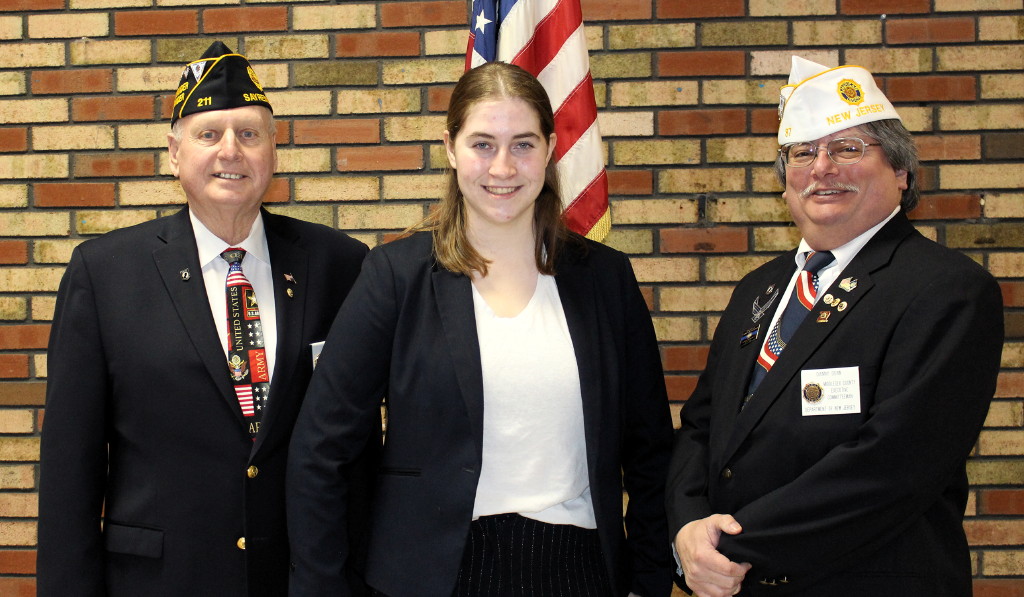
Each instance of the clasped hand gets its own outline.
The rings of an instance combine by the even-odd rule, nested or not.
[[[715,514],[703,519],[695,520],[682,527],[675,537],[675,546],[680,559],[687,586],[693,591],[694,597],[728,597],[739,593],[744,576],[752,568],[750,563],[734,563],[717,550],[722,533],[733,535],[743,532],[741,526],[730,514]]]

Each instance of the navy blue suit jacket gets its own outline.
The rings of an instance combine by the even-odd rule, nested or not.
[[[886,595],[962,597],[971,593],[969,554],[962,524],[968,489],[965,461],[977,438],[995,388],[1003,337],[1001,293],[993,277],[966,256],[925,239],[900,212],[877,232],[822,296],[830,293],[844,308],[817,303],[741,413],[739,407],[773,311],[754,321],[754,301],[764,304],[768,287],[784,288],[795,270],[792,251],[758,268],[739,283],[716,330],[706,368],[684,408],[671,464],[667,500],[672,534],[689,522],[716,513],[732,513],[744,529],[738,536],[723,535],[718,550],[735,562],[752,562],[741,596],[792,595],[843,597]],[[801,371],[855,366],[859,372],[860,414],[802,416]],[[747,331],[760,328],[757,341],[742,343]]]
[[[289,463],[288,514],[295,568],[291,585],[292,597],[346,594],[341,568],[347,553],[344,528],[347,483],[335,470],[357,456],[369,418],[387,396],[387,428],[382,463],[375,488],[366,578],[373,587],[393,597],[451,596],[471,522],[481,463],[484,404],[480,360],[470,278],[441,268],[433,259],[431,234],[421,233],[374,249],[332,329],[297,424]],[[557,264],[556,282],[576,355],[581,384],[588,467],[594,508],[602,547],[617,596],[633,590],[646,597],[667,597],[671,584],[671,558],[662,497],[672,432],[658,348],[650,316],[626,255],[589,241],[586,253],[569,245]],[[623,485],[630,495],[623,534]]]
[[[42,437],[39,518],[38,587],[39,597],[216,595],[226,597],[286,595],[289,558],[284,515],[284,486],[286,455],[293,425],[312,370],[310,344],[324,339],[367,251],[365,245],[327,227],[263,212],[274,282],[278,347],[269,403],[257,441],[251,441],[228,376],[225,355],[213,321],[187,209],[177,214],[106,234],[76,247],[59,289],[49,347],[46,413]],[[236,544],[245,536],[245,550]]]

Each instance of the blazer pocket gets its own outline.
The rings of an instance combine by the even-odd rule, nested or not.
[[[384,475],[415,477],[419,477],[422,473],[421,469],[405,467],[390,467],[386,466],[379,469],[379,474]]]
[[[104,534],[105,548],[109,552],[153,558],[160,558],[162,554],[164,531],[156,529],[125,525],[106,521],[104,525]]]

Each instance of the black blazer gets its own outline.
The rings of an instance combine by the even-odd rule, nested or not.
[[[739,536],[723,536],[718,550],[734,561],[753,563],[740,595],[794,595],[844,597],[887,595],[964,597],[971,594],[970,561],[962,523],[968,488],[964,463],[977,438],[995,388],[1003,337],[1001,293],[993,278],[966,256],[927,240],[899,213],[866,244],[826,293],[847,304],[841,309],[818,302],[741,413],[738,409],[773,312],[752,322],[754,300],[764,304],[768,287],[784,288],[794,271],[793,251],[757,269],[739,283],[715,333],[707,366],[684,410],[671,464],[667,502],[673,535],[689,521],[717,513],[732,513],[744,528]],[[801,370],[859,367],[860,414],[801,416]],[[758,339],[744,345],[740,340],[751,328],[760,328]]]
[[[293,435],[288,477],[288,514],[294,568],[291,585],[292,597],[347,594],[340,570],[348,554],[344,528],[347,482],[335,469],[355,457],[382,397],[387,396],[387,429],[382,464],[375,489],[366,577],[371,586],[393,597],[451,596],[466,542],[481,465],[484,408],[480,361],[470,278],[443,269],[433,261],[431,234],[422,233],[373,249],[331,332]],[[599,535],[617,596],[633,590],[646,597],[667,597],[671,584],[671,558],[663,504],[663,486],[672,432],[658,348],[650,316],[625,255],[590,241],[587,253],[569,246],[558,262],[556,280],[580,371],[589,476]],[[630,496],[625,522],[629,540],[623,534],[622,485]]]
[[[41,449],[38,568],[39,597],[98,596],[277,596],[286,594],[288,557],[284,509],[284,484],[286,453],[293,424],[312,370],[310,344],[324,339],[340,304],[357,276],[366,246],[333,229],[263,212],[274,282],[278,336],[277,357],[267,413],[255,444],[247,435],[211,313],[187,211],[107,234],[76,247],[59,289],[49,345],[47,399]],[[245,536],[244,551],[235,543]]]

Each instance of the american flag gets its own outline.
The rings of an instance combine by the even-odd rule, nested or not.
[[[779,355],[785,347],[785,343],[780,339],[780,329],[781,321],[778,321],[769,334],[760,351],[757,360],[757,364],[761,366],[766,372],[772,368]]]
[[[579,0],[474,0],[470,23],[470,33],[466,61],[467,69],[495,60],[518,65],[537,77],[547,92],[555,113],[556,146],[554,155],[558,166],[566,221],[572,230],[595,240],[603,240],[611,226],[608,198],[608,187],[597,120],[597,111]]]

